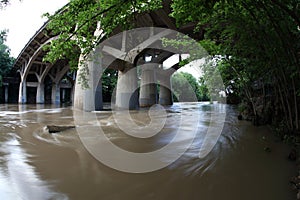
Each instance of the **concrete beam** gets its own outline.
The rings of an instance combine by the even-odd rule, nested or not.
[[[28,87],[38,87],[38,84],[40,83],[36,82],[27,82],[26,85]]]
[[[72,88],[72,84],[70,83],[60,83],[60,88],[66,88],[64,89],[71,88]]]
[[[154,35],[152,35],[147,39],[129,51],[124,51],[105,45],[103,48],[103,52],[107,53],[115,57],[116,58],[132,63],[133,63],[136,57],[141,51],[141,50],[145,49],[154,43],[160,40],[161,38],[166,36],[172,33],[171,30],[166,29]]]

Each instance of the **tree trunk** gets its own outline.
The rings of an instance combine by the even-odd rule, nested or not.
[[[292,82],[293,92],[294,92],[293,94],[294,98],[295,112],[295,126],[296,130],[299,130],[299,124],[298,115],[298,111],[297,96],[297,92],[295,86],[294,78],[292,78]]]

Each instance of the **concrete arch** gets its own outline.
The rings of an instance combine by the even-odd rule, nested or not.
[[[55,37],[48,39],[45,43],[41,44],[40,45],[40,46],[35,52],[29,59],[27,62],[28,63],[24,66],[24,70],[21,79],[22,77],[22,81],[27,76],[29,72],[32,65],[37,57],[41,52],[43,47],[52,41],[56,39],[57,39],[58,36],[55,36]]]
[[[51,38],[47,40],[42,44],[38,43],[39,47],[34,52],[26,61],[19,71],[21,79],[20,83],[19,92],[19,103],[27,103],[27,83],[26,79],[29,73],[34,62],[36,62],[36,58],[43,52],[43,48],[44,46],[57,38],[57,36]],[[51,64],[46,64],[46,68],[45,66],[43,70],[42,67],[41,67],[39,72],[33,72],[37,78],[38,81],[36,85],[37,89],[36,99],[36,103],[44,103],[44,94],[43,89],[44,91],[43,81],[47,73],[48,73],[52,66]],[[40,63],[42,65],[41,66],[46,63]],[[33,85],[35,84],[30,84]]]

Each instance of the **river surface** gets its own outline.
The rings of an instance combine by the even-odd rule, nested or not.
[[[161,148],[171,142],[178,127],[179,118],[185,119],[184,123],[180,124],[184,140],[189,140],[194,129],[197,133],[193,142],[185,153],[177,160],[171,164],[161,169],[146,173],[127,173],[116,170],[98,161],[85,147],[80,139],[78,129],[82,125],[74,120],[74,111],[71,107],[62,108],[40,105],[0,105],[0,199],[28,199],[32,200],[55,199],[70,199],[139,200],[146,199],[179,200],[183,199],[196,200],[291,200],[296,198],[289,182],[290,178],[295,175],[296,169],[295,164],[287,159],[290,147],[281,143],[277,138],[272,135],[267,126],[253,127],[249,122],[237,120],[237,115],[235,107],[226,105],[198,103],[180,103],[167,108],[164,114],[167,119],[163,128],[158,134],[148,138],[137,138],[127,135],[119,129],[110,111],[96,112],[94,121],[88,121],[89,125],[85,130],[92,132],[94,127],[100,124],[103,131],[108,139],[114,144],[125,150],[138,153],[151,152]],[[222,133],[211,152],[205,158],[199,158],[199,152],[209,126],[214,126],[211,116],[215,110],[220,110],[221,105],[223,113],[226,109],[226,117]],[[133,121],[140,126],[156,122],[151,121],[147,110],[142,110],[129,112]],[[75,125],[78,127],[58,133],[49,134],[46,125]],[[182,146],[180,142],[168,154],[172,154],[181,150]],[[195,114],[200,117],[196,125],[187,122],[195,120]],[[263,151],[266,147],[270,148],[271,152]],[[140,163],[131,163],[132,167]],[[111,152],[106,152],[109,158]]]

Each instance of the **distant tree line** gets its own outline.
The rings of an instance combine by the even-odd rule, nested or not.
[[[2,87],[3,83],[3,78],[13,72],[11,70],[14,62],[14,58],[10,56],[10,50],[7,45],[5,45],[6,38],[7,34],[7,31],[5,30],[1,31],[0,32],[0,103],[3,99],[3,92],[4,92]]]
[[[1,32],[0,30],[0,86],[2,86],[2,81],[3,77],[7,75],[10,71],[14,61],[14,57],[13,59],[10,55],[10,50],[8,46],[6,45],[5,44],[7,33],[7,31],[6,30],[2,30]]]
[[[210,97],[208,89],[204,82],[204,78],[200,77],[198,81],[194,76],[189,73],[183,72],[179,72],[177,73],[176,73],[172,76],[171,81],[172,85],[174,85],[172,88],[173,100],[176,102],[180,101],[180,99],[184,99],[187,97],[196,96],[195,100],[198,101],[210,101]],[[113,92],[117,85],[118,74],[117,70],[111,69],[106,69],[103,74],[101,79],[102,83],[102,89],[103,101],[106,102],[110,102],[113,94]],[[159,83],[158,85],[158,91],[159,89]]]
[[[172,89],[173,97],[174,101],[179,101],[179,99],[185,99],[185,97],[195,96],[197,101],[208,101],[210,100],[209,93],[208,89],[204,82],[204,78],[200,77],[198,81],[192,74],[185,72],[178,72],[180,73],[175,73],[172,77],[172,85],[173,85]]]

